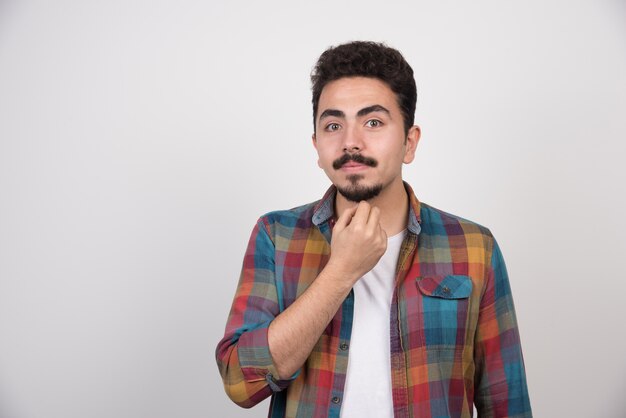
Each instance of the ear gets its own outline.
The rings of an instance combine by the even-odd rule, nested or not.
[[[414,159],[417,146],[419,142],[421,135],[421,131],[418,125],[414,125],[409,129],[406,140],[405,149],[405,154],[403,160],[404,163],[407,164],[411,163]]]
[[[314,147],[318,153],[318,157],[319,156],[319,151],[317,145],[316,135],[317,134],[313,133],[311,139],[312,139],[312,143]],[[320,168],[321,168],[319,157],[318,158],[317,163]]]

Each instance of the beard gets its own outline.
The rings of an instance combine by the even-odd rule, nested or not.
[[[359,182],[364,177],[359,174],[352,174],[347,177],[351,185],[344,187],[336,186],[339,193],[348,200],[354,202],[366,201],[376,197],[381,191],[384,185],[380,184],[377,184],[369,186],[360,185]],[[375,159],[363,156],[359,153],[351,154],[346,153],[332,163],[335,170],[339,170],[345,164],[352,161],[371,167],[376,167],[378,164]]]
[[[368,186],[358,184],[360,180],[364,177],[358,174],[354,174],[347,177],[350,182],[350,185],[346,187],[337,186],[337,191],[348,200],[357,203],[364,200],[367,201],[377,196],[381,191],[383,187],[382,183]]]

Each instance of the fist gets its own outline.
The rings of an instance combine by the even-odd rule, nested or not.
[[[387,235],[380,225],[380,209],[373,206],[362,200],[357,206],[345,210],[338,219],[333,229],[331,244],[331,255],[328,264],[337,270],[342,278],[355,282],[374,267],[385,252],[387,244]]]

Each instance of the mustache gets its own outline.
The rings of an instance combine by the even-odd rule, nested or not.
[[[339,170],[342,166],[351,161],[368,166],[373,167],[377,167],[377,162],[374,158],[365,157],[358,153],[356,154],[345,154],[341,157],[335,160],[332,165],[335,170]]]

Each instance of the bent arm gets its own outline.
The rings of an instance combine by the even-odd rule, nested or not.
[[[226,393],[235,403],[245,408],[252,407],[277,391],[283,390],[297,376],[296,372],[306,360],[328,324],[334,316],[359,276],[352,274],[353,280],[345,280],[349,276],[330,262],[309,287],[292,305],[280,313],[274,269],[275,248],[263,220],[259,220],[253,230],[246,252],[239,282],[227,323],[225,333],[216,350],[216,358]]]
[[[251,407],[272,394],[285,388],[297,376],[294,375],[306,360],[328,324],[336,313],[356,281],[374,267],[386,249],[386,235],[379,223],[379,210],[362,201],[358,206],[346,210],[335,224],[331,246],[331,256],[326,266],[309,287],[284,311],[280,312],[275,274],[275,249],[266,225],[262,219],[258,221],[252,233],[245,256],[240,280],[228,320],[225,333],[216,350],[216,357],[226,392],[233,401],[243,407]]]

